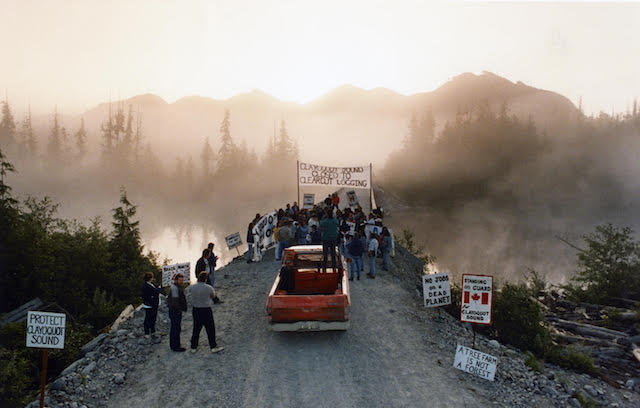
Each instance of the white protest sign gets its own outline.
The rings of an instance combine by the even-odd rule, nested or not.
[[[346,192],[348,200],[348,205],[352,208],[354,208],[359,205],[358,197],[357,196],[354,190],[353,190]]]
[[[309,193],[305,193],[303,199],[303,209],[313,209],[315,201],[315,194]]]
[[[184,282],[189,283],[190,281],[190,262],[185,262],[187,263],[182,263],[163,266],[162,275],[162,287],[168,286],[173,280],[175,275],[179,273],[184,274]]]
[[[254,261],[260,261],[262,258],[262,253],[275,245],[273,230],[278,221],[277,212],[274,211],[263,216],[256,224],[253,228],[252,232],[254,236],[254,242],[256,246],[256,250],[254,250]]]
[[[490,325],[492,321],[492,303],[493,277],[484,275],[472,275],[464,274],[462,277],[462,291],[461,310],[460,321],[481,324]]]
[[[461,345],[457,345],[457,347],[454,362],[454,368],[473,374],[479,377],[493,382],[497,368],[498,359],[495,357]]]
[[[299,185],[339,186],[345,186],[355,188],[370,188],[370,170],[369,166],[350,167],[334,167],[324,166],[301,162],[298,163],[299,180],[298,181]]]
[[[228,249],[232,249],[242,245],[242,240],[238,231],[235,233],[225,237],[226,243],[228,247]]]
[[[29,311],[27,317],[27,326],[26,347],[63,349],[64,345],[65,333],[66,315],[62,313],[56,313],[33,311]]]
[[[451,299],[449,275],[448,273],[440,273],[436,274],[423,275],[422,284],[423,282],[423,287],[424,307],[436,307],[451,304]]]
[[[382,232],[383,227],[372,224],[366,224],[364,229],[366,238],[370,239],[371,234],[374,233],[379,236]]]

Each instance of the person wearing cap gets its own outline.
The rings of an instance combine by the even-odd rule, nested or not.
[[[285,248],[288,248],[294,237],[295,236],[292,227],[292,222],[290,218],[286,217],[283,220],[283,225],[278,229],[277,234],[278,248],[277,246],[276,260],[280,260],[282,257]]]

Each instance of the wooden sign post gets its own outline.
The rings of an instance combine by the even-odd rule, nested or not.
[[[49,348],[60,349],[64,349],[66,315],[61,313],[56,313],[33,311],[29,311],[27,317],[27,328],[26,347],[42,348],[42,365],[40,395],[40,407],[44,408],[44,401]]]

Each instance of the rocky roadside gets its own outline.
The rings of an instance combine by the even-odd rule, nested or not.
[[[542,373],[531,370],[525,363],[526,355],[518,350],[478,335],[475,348],[498,358],[497,372],[493,383],[452,368],[457,343],[471,348],[472,329],[450,315],[422,307],[422,294],[415,289],[415,280],[421,269],[421,262],[399,246],[389,273],[380,273],[375,281],[355,283],[353,287],[354,309],[358,302],[364,302],[380,311],[372,315],[357,316],[358,311],[352,310],[353,326],[347,336],[335,337],[340,347],[352,347],[352,341],[366,341],[366,336],[372,333],[383,335],[373,318],[384,312],[389,314],[381,321],[396,333],[406,333],[401,353],[408,353],[421,368],[415,372],[424,377],[429,371],[433,377],[408,382],[407,386],[417,383],[426,387],[434,383],[446,384],[446,392],[477,395],[479,401],[502,407],[552,406],[556,407],[579,406],[640,407],[640,381],[631,378],[620,390],[599,379],[546,364]],[[168,320],[166,306],[163,301],[158,314],[157,329],[161,334],[146,340],[142,332],[143,311],[139,310],[110,333],[102,334],[84,347],[85,356],[68,367],[50,384],[45,400],[47,407],[104,407],[120,401],[128,388],[136,385],[150,367],[150,356],[161,356],[167,353]],[[259,264],[248,265],[241,259],[236,259],[217,273],[223,274],[228,271],[232,278],[220,280],[224,291],[232,286],[245,288],[247,298],[257,298],[272,279],[273,262],[265,261]],[[231,297],[220,312],[220,330],[228,337],[233,333],[242,333],[245,328],[232,326],[232,321],[242,303],[235,303]],[[370,356],[354,356],[355,372],[370,375],[367,365],[359,365]],[[388,376],[402,378],[406,369],[413,373],[412,367],[388,366]],[[397,406],[424,406],[429,403],[422,396],[412,400],[416,404],[406,403]],[[190,312],[183,315],[183,331],[190,330]],[[233,356],[233,349],[242,347],[240,339],[234,337],[235,346],[230,348],[228,357]],[[276,341],[308,338],[303,336],[297,337],[273,337]],[[230,376],[229,388],[238,383],[238,378]],[[231,407],[239,401],[234,399],[226,405]],[[385,353],[401,352],[390,347]],[[40,403],[37,399],[28,406],[35,407]],[[432,364],[429,369],[425,369],[425,364]],[[387,348],[394,344],[383,343]]]

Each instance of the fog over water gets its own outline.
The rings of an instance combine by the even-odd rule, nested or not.
[[[0,42],[10,62],[0,65],[0,86],[4,91],[0,147],[18,172],[5,178],[18,198],[51,196],[59,204],[58,215],[86,223],[98,215],[106,232],[111,229],[111,210],[118,206],[121,187],[136,206],[145,247],[174,262],[195,262],[205,245],[213,240],[222,265],[238,253],[225,249],[224,236],[239,232],[244,242],[249,220],[297,199],[296,160],[331,166],[373,166],[373,181],[397,237],[405,228],[414,232],[419,244],[438,259],[438,266],[455,274],[477,271],[517,281],[529,267],[562,282],[575,268],[575,251],[557,237],[581,244],[581,236],[606,221],[639,230],[640,114],[637,99],[640,94],[640,42],[634,40],[640,16],[639,3],[397,1],[393,5],[377,2],[212,2],[208,1],[158,2],[151,7],[145,2],[27,2],[8,0],[0,4],[0,15],[11,16],[0,28]],[[317,201],[330,191],[317,189]]]

